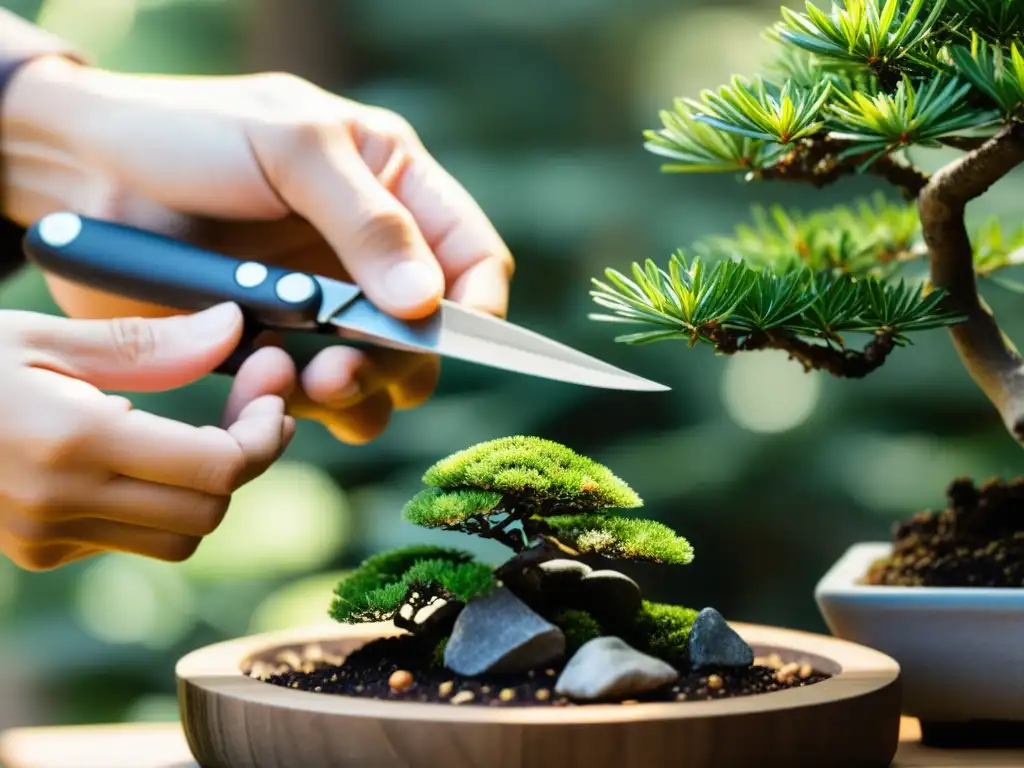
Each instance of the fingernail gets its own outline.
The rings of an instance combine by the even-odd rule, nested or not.
[[[220,334],[233,329],[239,324],[241,317],[240,308],[235,304],[230,302],[217,305],[189,317],[189,322],[199,327],[206,333]]]
[[[419,261],[402,261],[392,267],[385,276],[384,287],[388,300],[401,309],[414,309],[440,296],[444,289],[443,278],[438,267]]]
[[[282,443],[283,447],[287,447],[291,442],[295,435],[297,426],[295,418],[291,416],[285,416],[282,425]]]

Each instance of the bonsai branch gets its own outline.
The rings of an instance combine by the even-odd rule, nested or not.
[[[1012,343],[999,328],[993,315],[978,294],[973,262],[973,248],[963,219],[967,204],[984,193],[996,182],[1024,161],[1024,125],[1012,123],[982,145],[937,172],[921,193],[919,207],[923,234],[930,253],[931,282],[948,292],[947,301],[952,309],[966,315],[967,321],[949,328],[954,344],[963,363],[974,380],[998,410],[1007,428],[1019,443],[1024,443],[1024,362]]]
[[[814,137],[799,143],[774,166],[756,171],[751,177],[766,180],[793,181],[810,184],[818,189],[828,186],[844,176],[854,174],[865,159],[866,153],[848,156],[840,160],[837,155],[851,146],[849,142],[840,142],[824,137]],[[895,159],[890,155],[884,155],[870,165],[868,170],[898,188],[906,199],[911,200],[916,198],[929,181],[928,175],[909,164]]]
[[[730,355],[736,352],[775,349],[786,351],[791,359],[799,361],[807,372],[814,370],[823,370],[836,377],[855,379],[863,378],[880,367],[895,347],[894,337],[890,334],[879,333],[860,351],[809,343],[789,333],[770,330],[751,333],[742,338],[740,334],[717,325],[707,331],[719,352]]]

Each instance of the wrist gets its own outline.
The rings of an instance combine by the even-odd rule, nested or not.
[[[92,84],[100,71],[65,56],[47,55],[25,64],[12,78],[6,90],[0,110],[0,161],[3,169],[0,202],[4,216],[25,227],[51,211],[79,208],[81,191],[97,182],[81,157],[79,136],[82,129],[97,115],[99,91]]]

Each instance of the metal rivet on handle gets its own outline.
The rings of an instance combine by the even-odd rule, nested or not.
[[[311,277],[303,273],[293,272],[279,279],[275,288],[278,298],[285,302],[292,303],[300,303],[309,299],[315,292],[316,284]]]
[[[255,262],[250,262],[241,263],[237,268],[235,274],[235,281],[240,287],[247,288],[253,288],[258,286],[264,282],[268,275],[268,270],[265,265]]]
[[[63,247],[74,241],[82,231],[82,221],[76,214],[68,212],[58,212],[46,216],[38,222],[38,232],[41,239],[48,245],[52,247]]]

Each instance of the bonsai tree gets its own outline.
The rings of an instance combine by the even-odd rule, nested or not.
[[[647,150],[668,160],[661,169],[675,173],[733,173],[748,181],[798,182],[821,188],[852,174],[874,174],[896,189],[904,203],[881,198],[805,215],[774,208],[757,210],[753,225],[740,227],[733,236],[698,242],[689,256],[677,251],[664,266],[634,263],[630,276],[609,268],[605,281],[595,280],[594,301],[612,313],[594,318],[647,326],[617,341],[634,344],[673,339],[710,345],[721,355],[775,347],[805,366],[845,378],[861,378],[877,370],[897,347],[908,345],[914,333],[947,326],[963,363],[1018,442],[1024,441],[1024,370],[1020,354],[1002,332],[977,290],[977,277],[1016,287],[996,273],[1023,260],[1024,230],[1005,235],[993,221],[969,235],[964,216],[966,206],[1024,161],[1024,58],[1020,42],[1024,27],[1024,4],[1018,0],[845,0],[824,11],[808,2],[804,10],[782,9],[782,19],[767,32],[778,53],[762,73],[680,100],[661,114],[662,128],[645,132]],[[915,166],[909,156],[914,147],[948,147],[960,155],[932,176]],[[913,267],[926,259],[930,276],[919,280]]]
[[[329,614],[339,622],[393,621],[397,626],[432,643],[444,638],[467,601],[486,594],[499,584],[505,585],[564,630],[570,647],[576,647],[612,628],[658,657],[679,662],[685,654],[687,634],[698,612],[686,608],[637,600],[640,609],[624,617],[606,614],[600,617],[608,627],[557,589],[543,589],[539,576],[544,561],[590,555],[611,560],[631,560],[680,565],[691,563],[694,553],[690,543],[659,522],[624,516],[612,510],[642,507],[641,498],[608,468],[557,443],[534,437],[516,436],[485,442],[451,455],[429,468],[422,479],[428,487],[414,496],[403,509],[405,519],[420,526],[469,534],[497,541],[509,547],[515,555],[497,569],[478,562],[467,552],[431,546],[413,546],[373,556],[338,584]]]

